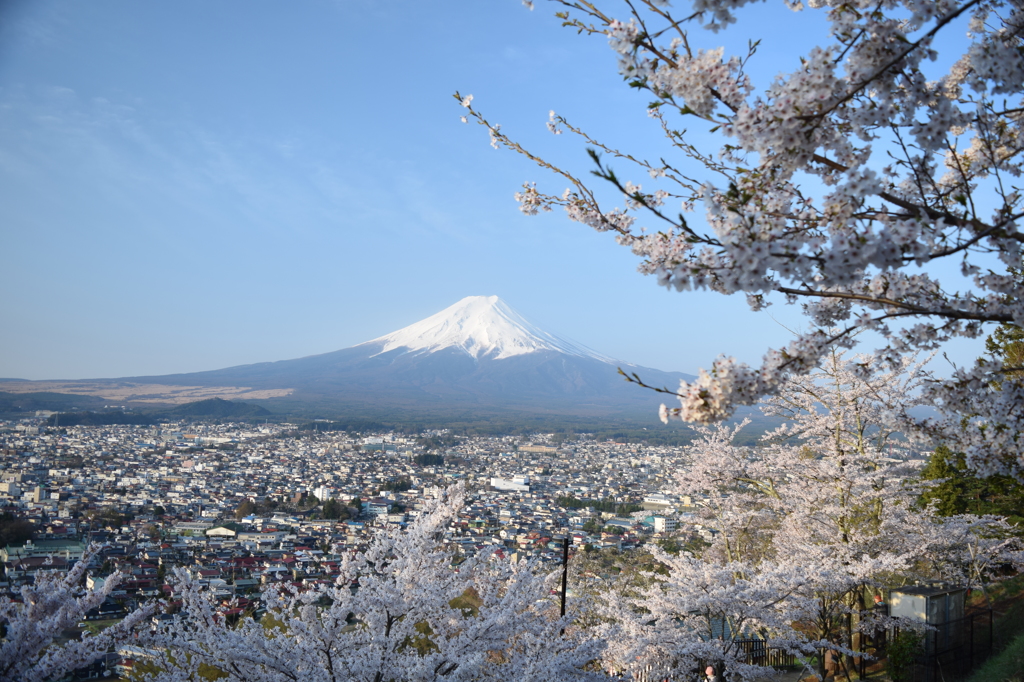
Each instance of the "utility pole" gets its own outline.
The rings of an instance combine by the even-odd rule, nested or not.
[[[561,606],[560,613],[563,618],[566,612],[567,577],[569,552],[570,536],[566,533],[563,544],[562,570],[561,593]]]

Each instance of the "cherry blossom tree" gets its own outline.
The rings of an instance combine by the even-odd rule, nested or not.
[[[864,601],[865,589],[878,590],[913,579],[944,579],[975,586],[996,566],[1020,562],[1021,556],[1002,518],[973,516],[941,517],[930,507],[921,507],[915,467],[892,455],[905,456],[906,440],[895,440],[895,429],[921,378],[920,365],[904,358],[903,370],[870,372],[879,362],[863,355],[852,360],[835,347],[812,373],[791,377],[762,408],[788,421],[755,447],[738,447],[731,442],[742,426],[698,427],[702,437],[688,447],[687,463],[678,474],[680,492],[698,500],[698,521],[713,532],[711,543],[698,557],[663,561],[669,572],[659,590],[648,590],[630,605],[641,614],[665,613],[666,621],[692,620],[702,613],[707,623],[718,623],[719,633],[754,633],[771,645],[791,651],[816,651],[819,676],[824,676],[825,654],[854,655],[853,634],[883,625]],[[709,645],[708,625],[696,651],[717,647],[727,679],[751,677],[738,653],[730,649],[731,636]],[[677,642],[682,635],[668,627],[660,636],[657,623],[638,615],[631,626],[656,641]],[[691,605],[717,591],[724,612],[701,611]],[[724,596],[738,590],[738,594],[757,594],[759,598],[741,604]],[[687,604],[688,614],[669,615],[675,602]]]
[[[705,435],[690,448],[689,466],[679,475],[681,490],[699,500],[699,521],[714,531],[711,545],[702,552],[700,561],[710,566],[733,566],[732,575],[759,587],[783,584],[789,589],[773,591],[782,623],[802,622],[799,633],[776,626],[759,633],[776,647],[817,652],[818,671],[824,675],[824,653],[829,650],[852,654],[851,630],[865,611],[858,598],[864,587],[883,587],[889,578],[910,572],[923,542],[905,531],[916,495],[899,483],[903,467],[880,464],[863,456],[848,453],[840,459],[816,449],[814,441],[790,445],[771,444],[756,448],[731,445],[734,429],[702,427]]]
[[[765,645],[797,653],[811,653],[813,646],[804,635],[793,628],[791,597],[805,583],[805,577],[787,567],[774,570],[766,564],[757,567],[745,562],[717,563],[696,559],[685,554],[674,556],[655,548],[654,554],[661,567],[651,572],[652,580],[639,589],[608,589],[598,610],[617,625],[616,636],[610,639],[602,664],[611,672],[623,672],[645,679],[697,679],[708,665],[726,680],[755,680],[775,676],[774,670],[749,659],[741,643],[744,638],[763,638]]]
[[[264,595],[268,614],[259,621],[247,617],[232,625],[219,613],[217,600],[205,589],[180,575],[181,613],[147,643],[154,653],[148,678],[162,681],[191,680],[206,670],[224,679],[253,681],[314,680],[381,682],[387,680],[516,680],[587,679],[594,676],[586,667],[599,656],[601,640],[571,625],[576,614],[559,617],[558,604],[550,599],[554,579],[529,562],[511,562],[486,552],[451,568],[452,551],[440,541],[449,522],[457,515],[465,493],[461,487],[447,491],[408,531],[387,530],[373,540],[367,551],[344,558],[336,582],[298,587],[290,584],[272,587]]]
[[[773,442],[807,442],[819,449],[825,448],[835,456],[853,454],[864,457],[876,458],[895,447],[899,454],[906,453],[908,444],[899,440],[899,432],[906,427],[906,411],[922,402],[919,395],[927,377],[924,368],[928,361],[918,362],[916,356],[904,356],[895,367],[885,367],[869,356],[859,356],[852,359],[840,347],[833,347],[824,354],[817,366],[805,374],[794,376],[781,386],[779,391],[762,402],[761,409],[765,414],[785,420],[783,425],[772,433],[767,440]]]
[[[550,131],[575,135],[587,145],[599,175],[621,194],[623,205],[610,208],[578,174],[554,165],[517,143],[473,106],[473,97],[455,94],[467,111],[463,118],[486,126],[493,146],[519,152],[559,176],[569,188],[549,193],[528,182],[516,196],[526,214],[562,207],[571,219],[610,233],[642,259],[641,269],[675,290],[705,289],[725,294],[744,292],[754,311],[779,301],[802,305],[809,328],[784,348],[768,350],[758,368],[722,356],[695,380],[664,391],[678,398],[678,406],[663,409],[663,417],[705,424],[779,391],[789,378],[810,372],[833,346],[853,347],[859,331],[879,340],[873,357],[895,368],[912,352],[934,350],[955,337],[977,338],[994,322],[1024,326],[1023,286],[1010,269],[1021,265],[1021,166],[1024,77],[1024,13],[1014,0],[795,0],[778,11],[820,12],[829,28],[808,54],[794,55],[789,70],[766,83],[755,82],[756,40],[744,53],[729,55],[713,41],[746,9],[746,0],[626,1],[554,0],[561,21],[576,32],[604,37],[617,54],[619,74],[648,97],[647,113],[664,132],[665,152],[651,161],[591,137],[584,129],[551,111]],[[920,432],[965,453],[972,468],[1024,475],[1020,435],[1024,430],[1024,386],[1000,382],[1004,362],[989,359],[956,370],[948,380],[932,379],[921,395],[943,415],[917,424]],[[948,55],[953,36],[967,36],[959,53]],[[938,273],[946,260],[958,266],[954,275]],[[695,143],[710,136],[721,141],[717,148]]]
[[[929,573],[941,579],[973,589],[978,588],[987,593],[986,586],[1010,565],[1019,571],[1024,565],[1024,552],[1020,547],[1020,541],[1004,518],[991,515],[960,514],[939,519],[925,515],[919,516],[916,532],[928,540],[928,551],[921,556],[920,563],[928,565]]]
[[[83,632],[79,639],[58,643],[65,630],[75,628],[78,622],[84,620],[88,611],[102,604],[123,578],[119,573],[107,578],[101,587],[91,590],[84,589],[81,584],[91,560],[101,549],[93,545],[66,574],[44,570],[37,572],[33,583],[20,588],[18,601],[0,597],[0,621],[5,631],[0,643],[0,681],[36,682],[57,679],[102,657],[116,644],[131,637],[135,627],[152,613],[152,607],[141,607],[117,624],[97,634]]]

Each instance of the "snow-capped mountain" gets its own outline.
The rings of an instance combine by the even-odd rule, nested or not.
[[[436,314],[387,335],[342,350],[291,360],[253,364],[206,372],[117,380],[176,386],[222,387],[249,387],[256,390],[292,389],[286,401],[315,404],[326,413],[378,414],[382,411],[476,416],[503,412],[598,416],[642,416],[653,418],[662,399],[660,395],[626,383],[617,371],[636,372],[650,384],[674,388],[685,375],[658,371],[611,359],[585,347],[541,330],[495,296],[470,296]]]
[[[399,348],[412,353],[435,352],[448,348],[460,349],[474,359],[486,358],[496,360],[542,351],[550,351],[607,362],[616,362],[582,346],[550,334],[533,325],[496,296],[470,296],[431,316],[397,331],[355,347],[380,345],[379,355]]]

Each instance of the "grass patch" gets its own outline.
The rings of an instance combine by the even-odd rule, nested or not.
[[[448,604],[453,608],[462,610],[464,616],[469,617],[476,617],[479,612],[479,608],[483,605],[483,601],[474,588],[470,587],[465,590],[463,594],[451,600]]]
[[[990,601],[986,601],[978,591],[971,595],[971,605],[983,608],[994,607],[996,614],[992,627],[992,654],[965,682],[1024,682],[1024,573],[988,586]]]
[[[1003,651],[995,655],[983,664],[966,682],[1024,682],[1024,634],[1018,634]]]
[[[1024,601],[1016,601],[1002,615],[997,617],[994,622],[993,645],[995,651],[999,651],[1017,641],[1020,636],[1024,636]]]

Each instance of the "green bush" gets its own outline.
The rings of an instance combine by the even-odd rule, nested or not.
[[[886,668],[892,682],[908,682],[913,679],[913,669],[916,659],[923,651],[923,639],[920,633],[912,630],[906,630],[900,632],[889,646]]]

